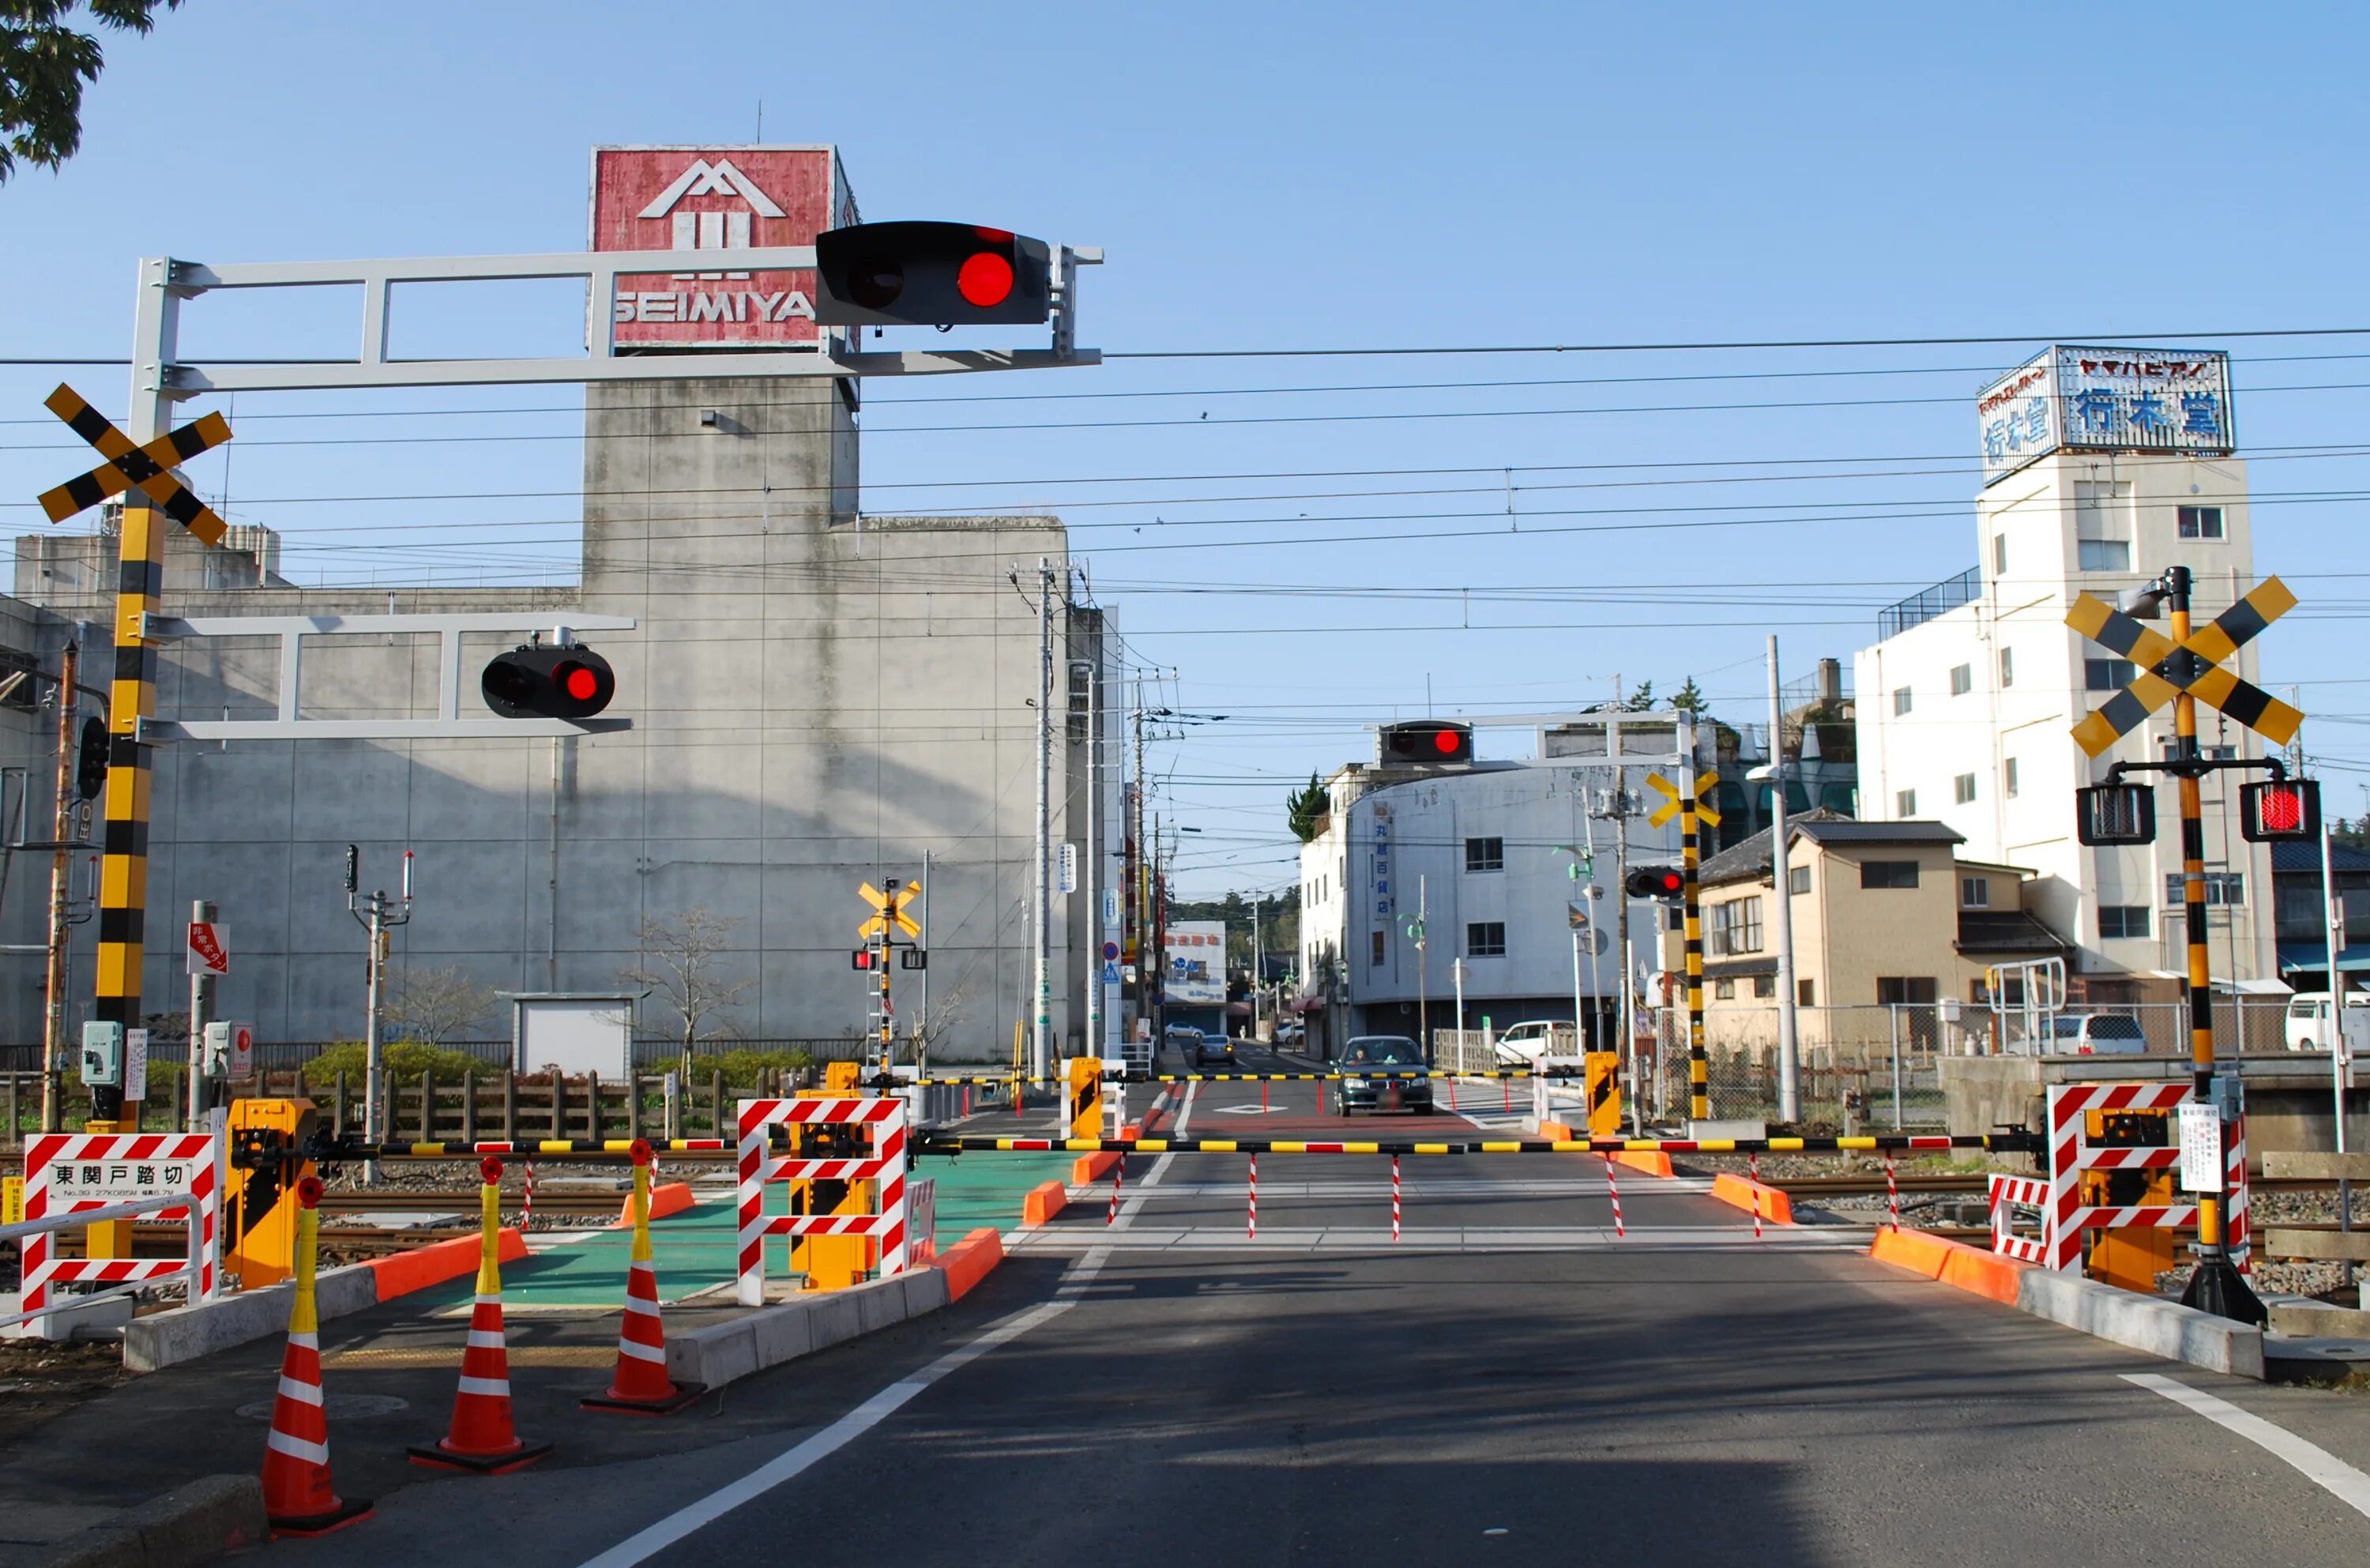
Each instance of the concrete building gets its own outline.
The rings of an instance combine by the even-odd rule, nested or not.
[[[1661,800],[1644,790],[1650,770],[1678,779],[1676,721],[1668,712],[1551,715],[1538,719],[1534,759],[1459,764],[1382,762],[1346,765],[1327,780],[1331,808],[1301,852],[1303,1009],[1313,1048],[1335,1048],[1355,1033],[1416,1034],[1427,1017],[1432,1030],[1458,1027],[1453,963],[1464,963],[1465,1028],[1575,1017],[1575,994],[1590,1001],[1591,1036],[1610,1039],[1623,965],[1615,940],[1621,891],[1615,853],[1619,823],[1597,816],[1609,791],[1626,787],[1639,813]],[[1677,824],[1651,829],[1638,813],[1627,820],[1631,864],[1677,861]],[[1652,904],[1635,904],[1629,917],[1634,947],[1642,965],[1654,963],[1661,915]],[[1605,936],[1602,955],[1582,950],[1574,977],[1573,910]],[[1713,726],[1703,724],[1697,744],[1704,767],[1715,757]],[[1407,928],[1423,909],[1427,941],[1420,954]],[[1575,880],[1571,869],[1593,848],[1593,877]]]
[[[186,743],[159,749],[154,775],[148,929],[172,934],[194,897],[217,903],[233,951],[217,1005],[271,1040],[358,1038],[362,1027],[364,935],[346,909],[340,870],[347,843],[360,845],[364,888],[392,886],[402,852],[416,854],[418,903],[395,939],[388,985],[399,997],[408,971],[457,967],[491,992],[607,991],[649,957],[653,924],[705,908],[731,923],[716,977],[734,993],[702,1027],[749,1039],[837,1040],[866,1030],[871,978],[851,971],[863,882],[921,877],[927,856],[929,1032],[938,1055],[1003,1058],[1029,1007],[1040,562],[1054,571],[1052,832],[1056,844],[1085,836],[1089,674],[1118,694],[1116,640],[1102,610],[1070,604],[1067,536],[1053,516],[876,516],[859,510],[857,386],[851,381],[800,377],[631,382],[586,388],[581,582],[569,588],[293,589],[253,549],[236,571],[184,536],[173,539],[163,592],[171,615],[523,611],[555,628],[581,614],[634,617],[636,629],[583,636],[615,665],[627,732],[564,739]],[[430,637],[307,638],[300,707],[305,717],[427,717],[435,711],[437,648]],[[1053,902],[1053,1032],[1062,1050],[1081,1043],[1093,928],[1085,891],[1119,876],[1121,731],[1103,704],[1094,877]],[[157,707],[165,719],[270,718],[279,692],[272,641],[212,638],[164,649]],[[113,566],[46,538],[18,541],[17,595],[39,612],[16,653],[51,665],[73,622],[109,620]],[[38,1038],[40,956],[6,953],[6,1037]],[[157,1013],[185,1006],[181,952],[167,934],[146,947],[143,1005]],[[20,878],[4,912],[10,941],[25,941],[31,883]],[[489,634],[464,640],[467,673],[518,638]],[[92,986],[87,944],[78,955],[69,1026],[82,1017]],[[924,982],[907,971],[894,975],[904,1035]],[[656,996],[642,1006],[643,1032],[664,1037],[676,1022]],[[506,1034],[508,1009],[495,1007],[477,1033]]]
[[[2107,600],[2180,562],[2195,573],[2194,621],[2202,626],[2255,585],[2245,464],[2230,454],[2226,379],[2218,356],[2058,348],[2001,384],[1984,399],[1988,478],[1975,507],[1976,565],[1883,612],[1878,642],[1856,656],[1860,816],[1874,821],[1934,820],[1962,835],[1968,858],[2031,869],[2025,906],[2074,943],[2076,1001],[2151,1002],[2177,997],[2184,969],[2177,809],[2169,780],[2158,793],[2159,841],[2152,847],[2086,848],[2075,840],[2073,790],[2104,779],[2113,760],[2161,760],[2173,738],[2169,703],[2095,762],[2073,742],[2070,728],[2126,685],[2135,672],[2065,625],[2067,609],[2085,591]],[[2212,958],[2216,980],[2251,986],[2277,979],[2269,855],[2238,833],[2236,782],[2216,774],[2204,788]],[[2207,755],[2260,757],[2261,739],[2200,704],[2200,740]],[[2167,417],[2208,421],[2215,428],[2185,446],[2169,445],[2155,421]],[[2256,678],[2258,649],[2248,645],[2230,664],[2248,679]],[[2014,450],[2000,441],[2008,409],[2015,411]]]

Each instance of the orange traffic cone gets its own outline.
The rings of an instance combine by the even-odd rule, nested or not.
[[[666,1353],[649,1228],[651,1147],[645,1139],[633,1143],[633,1234],[627,1285],[616,1372],[611,1385],[603,1395],[585,1397],[581,1408],[656,1416],[678,1411],[705,1392],[706,1385],[697,1382],[672,1383],[666,1371]]]
[[[551,1443],[527,1443],[513,1429],[500,1297],[499,1258],[500,1160],[489,1157],[481,1162],[481,1259],[476,1296],[449,1434],[432,1446],[413,1446],[406,1450],[414,1464],[488,1474],[506,1473],[532,1463],[551,1451]]]
[[[274,1535],[317,1537],[372,1516],[374,1508],[369,1500],[340,1500],[334,1492],[328,1460],[318,1348],[315,1278],[318,1203],[323,1184],[317,1177],[306,1177],[298,1183],[298,1232],[294,1260],[294,1293],[287,1341],[262,1470],[262,1484],[269,1525]]]

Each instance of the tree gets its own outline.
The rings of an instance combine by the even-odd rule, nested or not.
[[[405,1038],[439,1047],[478,1028],[495,1007],[495,993],[478,983],[458,965],[429,970],[408,970],[383,1012],[385,1019]]]
[[[1319,820],[1329,813],[1329,794],[1313,771],[1307,786],[1286,795],[1287,824],[1302,844],[1312,841],[1317,836]]]
[[[1703,713],[1708,708],[1708,700],[1690,675],[1683,686],[1671,699],[1671,706],[1674,709],[1697,714]]]
[[[1618,711],[1644,712],[1652,710],[1655,705],[1652,682],[1649,680],[1640,683],[1629,698],[1618,705]]]
[[[695,1043],[701,1036],[701,1024],[720,1009],[735,1005],[754,984],[750,978],[730,981],[722,977],[738,920],[697,905],[674,917],[646,917],[637,937],[645,963],[619,972],[623,982],[648,987],[676,1013],[681,1024],[681,1071],[688,1080]]]
[[[80,8],[80,0],[0,0],[0,183],[6,182],[18,159],[54,170],[79,149],[84,86],[96,81],[105,61],[98,38],[67,25],[70,16]],[[158,9],[177,9],[182,0],[88,0],[89,18],[114,29],[147,34]]]

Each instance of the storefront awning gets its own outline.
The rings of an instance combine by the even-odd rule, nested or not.
[[[2278,950],[2280,966],[2284,972],[2299,970],[2324,972],[2328,968],[2326,943],[2315,941],[2280,943]],[[2338,968],[2347,974],[2370,972],[2370,944],[2348,945],[2340,951]]]

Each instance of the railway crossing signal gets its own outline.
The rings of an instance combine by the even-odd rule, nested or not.
[[[1678,722],[1679,747],[1690,776],[1686,788],[1674,785],[1657,773],[1649,773],[1646,783],[1665,799],[1648,817],[1649,825],[1662,826],[1677,815],[1681,824],[1682,855],[1679,893],[1683,913],[1685,985],[1689,1026],[1690,1117],[1697,1122],[1709,1119],[1708,1065],[1704,1022],[1703,966],[1698,871],[1701,857],[1700,825],[1719,826],[1722,817],[1710,801],[1720,778],[1715,771],[1694,772],[1696,744],[1693,714],[1683,710]]]
[[[823,325],[936,326],[1043,323],[1052,308],[1052,252],[1045,242],[996,228],[938,221],[898,221],[845,226],[820,232],[814,239],[819,289],[815,319]]]
[[[104,721],[95,717],[85,719],[79,735],[75,783],[76,798],[86,801],[97,799],[103,790],[109,767],[109,737]],[[62,700],[72,700],[70,695]]]
[[[490,661],[481,672],[481,693],[489,708],[506,719],[540,717],[571,721],[593,718],[604,710],[616,693],[615,672],[604,658],[580,644],[523,645]]]
[[[2151,614],[2159,606],[2169,613],[2170,637],[2152,631],[2129,613],[2085,593],[2065,617],[2068,626],[2141,668],[2125,687],[2072,728],[2072,736],[2090,758],[2098,758],[2169,699],[2174,706],[2175,742],[2169,761],[2117,761],[2103,784],[2077,791],[2077,836],[2085,844],[2142,844],[2154,837],[2153,799],[2146,786],[2125,781],[2127,773],[2165,773],[2178,780],[2187,958],[2184,984],[2192,1044],[2193,1104],[2215,1106],[2215,1047],[2213,1032],[2201,782],[2209,772],[2263,769],[2272,778],[2242,787],[2243,833],[2248,840],[2307,838],[2318,830],[2318,786],[2289,778],[2278,758],[2205,758],[2197,741],[2196,703],[2201,699],[2278,745],[2292,740],[2304,716],[2222,665],[2297,601],[2277,577],[2267,579],[2202,629],[2191,626],[2192,570],[2177,564],[2127,598],[2127,608]],[[2220,1191],[2199,1192],[2199,1262],[2182,1298],[2185,1305],[2261,1325],[2268,1312],[2231,1263]]]
[[[1666,824],[1682,811],[1682,798],[1680,789],[1657,773],[1649,772],[1646,783],[1666,799],[1647,816],[1648,825],[1659,827]],[[1721,816],[1709,801],[1719,781],[1718,773],[1708,771],[1697,777],[1696,783],[1694,814],[1704,824],[1715,827],[1720,825]]]
[[[888,893],[881,893],[868,883],[860,885],[859,894],[877,912],[859,925],[857,935],[868,938],[887,936],[892,926],[903,936],[919,938],[920,927],[905,911],[904,905],[920,892],[919,882],[901,885],[892,881]]]
[[[1389,761],[1443,763],[1470,763],[1474,756],[1472,732],[1468,725],[1444,722],[1420,721],[1386,725],[1381,732],[1383,756]]]
[[[1632,868],[1626,877],[1625,892],[1628,897],[1635,899],[1669,900],[1681,897],[1685,891],[1685,879],[1682,868],[1668,866]]]
[[[208,545],[220,544],[226,524],[170,471],[172,467],[227,442],[233,433],[221,413],[212,413],[139,446],[69,386],[61,383],[44,405],[107,459],[100,467],[40,494],[40,502],[52,523],[57,523],[136,487],[175,521]]]

